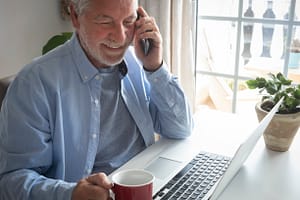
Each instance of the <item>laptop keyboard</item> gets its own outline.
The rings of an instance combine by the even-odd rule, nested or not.
[[[153,200],[170,200],[187,199],[191,200],[195,199],[199,200],[203,199],[208,192],[217,182],[226,170],[230,162],[230,158],[222,155],[214,154],[206,152],[201,152],[184,168],[171,180],[154,196]]]

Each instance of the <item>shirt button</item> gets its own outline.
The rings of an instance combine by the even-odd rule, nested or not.
[[[97,99],[93,102],[97,105],[99,104],[99,100]]]
[[[92,138],[95,139],[97,138],[97,134],[92,134]]]
[[[91,174],[92,170],[91,169],[87,169],[86,172],[88,175]]]
[[[95,79],[98,80],[100,80],[100,76],[98,75],[96,75]]]

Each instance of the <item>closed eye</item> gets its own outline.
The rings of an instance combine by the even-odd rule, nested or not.
[[[112,24],[112,21],[102,21],[94,20],[95,25],[96,24],[100,24],[107,25]]]
[[[127,25],[131,25],[135,23],[135,20],[131,20],[129,21],[125,21],[124,24]]]
[[[134,16],[132,16],[128,18],[124,21],[124,25],[129,25],[127,26],[132,25],[136,22],[137,18]]]
[[[93,21],[95,24],[105,25],[109,25],[113,24],[113,19],[111,17],[103,15],[98,15],[100,16],[95,17]]]

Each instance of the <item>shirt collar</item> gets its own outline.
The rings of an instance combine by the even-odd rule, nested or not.
[[[80,76],[83,82],[87,82],[90,80],[100,72],[95,68],[95,67],[89,60],[81,46],[79,42],[78,35],[74,32],[69,44],[73,57],[74,60]],[[120,74],[120,77],[122,78],[127,75],[128,70],[127,65],[125,60],[123,60],[118,66]]]
[[[86,82],[92,79],[98,72],[98,71],[89,60],[87,57],[80,44],[76,33],[74,32],[69,44],[72,53],[73,59],[78,70],[80,76],[83,82]]]

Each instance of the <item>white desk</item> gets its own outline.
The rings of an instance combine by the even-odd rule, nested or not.
[[[261,138],[254,150],[238,173],[222,194],[219,200],[299,200],[300,198],[300,156],[296,153],[300,153],[300,130],[288,152],[281,153],[270,151],[265,148],[263,138]],[[149,154],[140,158],[142,160],[139,167],[135,162],[134,167],[130,161],[121,168],[138,168],[147,163],[150,159],[154,157],[163,149],[179,145],[185,145],[184,152],[182,152],[188,159],[193,157],[199,150],[203,150],[216,153],[232,156],[236,149],[239,145],[251,131],[257,123],[256,119],[252,122],[248,122],[241,117],[233,114],[223,113],[205,109],[195,116],[196,128],[191,138],[180,141],[169,140],[163,139],[158,142],[144,151],[149,151]]]
[[[222,200],[279,200],[300,200],[300,130],[299,130],[289,151],[283,153],[271,151],[265,148],[263,138],[260,139],[254,150],[235,177],[225,190],[219,199]],[[200,138],[204,138],[206,140],[201,142],[203,145],[204,150],[208,150],[213,152],[220,153],[232,154],[242,140],[257,123],[252,122],[252,123],[247,122],[241,117],[231,114],[226,114],[207,110],[195,117],[198,125],[198,130],[203,130],[200,133]],[[217,125],[213,126],[211,122],[217,119],[220,123],[216,123]],[[217,137],[219,139],[212,139]]]

